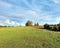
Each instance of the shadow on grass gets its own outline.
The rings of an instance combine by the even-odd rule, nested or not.
[[[56,32],[60,32],[59,30],[55,30],[47,29],[45,30]]]

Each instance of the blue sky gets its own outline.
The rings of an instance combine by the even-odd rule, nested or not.
[[[16,26],[23,25],[29,20],[30,20],[34,23],[38,22],[41,26],[42,25],[46,23],[53,24],[59,23],[60,21],[60,0],[0,0],[0,25],[5,25]]]

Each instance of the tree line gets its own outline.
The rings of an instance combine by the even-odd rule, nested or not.
[[[28,20],[25,25],[26,26],[33,26],[33,23],[33,22]],[[34,24],[34,26],[39,26],[39,23],[38,22]]]
[[[44,24],[44,29],[52,30],[56,31],[60,31],[60,23],[58,24],[51,25],[47,24]]]
[[[46,29],[56,31],[60,31],[60,23],[58,24],[52,24],[54,25],[48,24],[47,23],[43,25],[44,29]],[[33,21],[27,21],[25,25],[28,26],[40,26],[38,22],[33,25],[32,22]]]
[[[25,23],[25,26],[32,26],[37,28],[40,28],[40,29],[48,29],[48,30],[60,31],[60,23],[59,24],[53,24],[52,26],[51,24],[48,24],[47,23],[43,25],[43,27],[39,25],[39,23],[38,22],[33,25],[33,22],[29,20]],[[11,26],[2,26],[0,25],[0,27],[11,27]],[[13,27],[13,26],[12,26]]]

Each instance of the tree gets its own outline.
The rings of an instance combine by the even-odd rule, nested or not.
[[[25,25],[28,26],[32,26],[32,21],[30,21],[28,20]]]
[[[54,25],[53,28],[54,31],[57,31],[58,30],[57,25]]]
[[[56,25],[58,26],[58,31],[60,31],[60,23]]]
[[[50,28],[49,24],[44,24],[44,29],[50,29]]]
[[[33,25],[35,26],[39,26],[39,23],[38,22]]]
[[[59,26],[60,26],[60,22],[59,24],[56,25]]]
[[[58,31],[60,31],[60,26],[58,26]]]

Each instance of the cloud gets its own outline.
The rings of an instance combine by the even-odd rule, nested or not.
[[[39,9],[35,2],[37,1],[35,0],[31,0],[32,2],[32,4],[31,4],[26,0],[22,0],[29,8],[30,9],[38,12],[40,9],[40,7]]]
[[[32,10],[28,10],[26,15],[30,15],[29,16],[38,20],[45,21],[53,21],[55,19],[51,16],[53,15],[46,14],[42,12],[40,14],[37,12]]]
[[[40,15],[35,11],[31,10],[27,10],[27,15],[31,16],[32,17],[38,17]]]
[[[52,0],[54,3],[59,4],[60,4],[60,0]]]
[[[5,26],[1,23],[0,24],[1,26]]]
[[[6,19],[5,23],[8,24],[17,24],[15,22],[8,19]]]
[[[58,21],[59,22],[58,19],[60,19],[60,18],[57,18],[57,16],[60,16],[60,9],[59,8],[60,8],[60,5],[57,4],[60,3],[60,1],[59,0],[45,0],[43,1],[43,0],[31,0],[31,2],[29,2],[30,0],[22,0],[20,1],[20,0],[7,0],[11,2],[8,2],[6,1],[5,3],[4,1],[1,1],[0,6],[2,8],[0,9],[0,16],[1,18],[0,18],[0,22],[1,20],[5,20],[5,22],[6,24],[10,24],[10,25],[20,25],[20,24],[24,24],[25,23],[25,21],[29,20],[29,19],[33,21],[36,21],[36,22],[49,22],[52,23],[54,20],[56,22]],[[20,5],[20,4],[23,4],[23,6]],[[55,20],[57,18],[57,21]],[[10,7],[12,7],[11,9]],[[9,8],[8,10],[7,8]],[[5,8],[5,7],[7,7]],[[16,1],[17,1],[17,2]],[[31,3],[32,2],[32,3]],[[27,7],[26,7],[27,6]],[[1,16],[2,15],[2,16]]]
[[[60,17],[58,17],[55,19],[56,23],[60,23]]]
[[[0,6],[8,8],[12,7],[12,5],[6,2],[0,1]]]
[[[0,21],[2,19],[3,20],[7,18],[7,17],[0,15]]]
[[[22,0],[30,9],[32,7],[28,2],[27,0]]]
[[[42,16],[41,15],[40,20],[45,21],[52,21],[54,19],[50,16]]]
[[[19,23],[14,21],[8,20],[10,19],[6,19],[5,23],[8,25],[19,26],[21,24]]]
[[[19,26],[20,26],[20,23],[17,22],[16,25]]]

